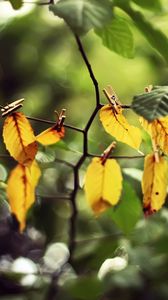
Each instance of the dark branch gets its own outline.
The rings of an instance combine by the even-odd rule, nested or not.
[[[100,97],[99,92],[98,83],[95,77],[90,63],[89,62],[85,52],[82,44],[78,36],[75,33],[75,37],[79,50],[84,61],[89,73],[95,89],[96,99],[96,105],[98,106],[100,103]]]
[[[76,227],[77,218],[78,210],[77,212],[76,197],[77,193],[79,184],[79,179],[78,168],[74,169],[74,187],[71,199],[71,216],[69,220],[69,250],[70,254],[68,262],[71,264],[73,264],[73,256],[76,244],[76,233],[77,225]]]
[[[91,65],[89,62],[82,44],[80,39],[75,33],[75,38],[81,55],[86,66],[93,84],[95,91],[95,95],[96,103],[95,108],[88,121],[83,131],[83,153],[81,157],[77,163],[74,168],[74,188],[71,200],[72,213],[69,222],[70,229],[69,230],[69,248],[70,254],[69,263],[73,264],[73,255],[75,250],[76,240],[75,242],[76,234],[76,224],[78,211],[77,210],[76,201],[76,197],[79,185],[79,170],[81,166],[85,160],[87,156],[88,148],[88,132],[95,117],[98,111],[103,105],[100,104],[100,97],[98,83],[93,72]]]

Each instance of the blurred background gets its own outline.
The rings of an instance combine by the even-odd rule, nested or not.
[[[142,176],[143,164],[143,159],[131,160],[122,159],[118,161],[122,167],[125,181],[123,198],[137,201],[136,213],[131,211],[132,203],[124,208],[123,217],[118,226],[116,218],[111,218],[110,210],[98,218],[94,217],[87,203],[82,189],[78,191],[77,201],[78,211],[75,259],[73,269],[70,265],[61,279],[60,284],[61,288],[56,299],[105,299],[111,298],[101,298],[107,290],[117,299],[168,299],[167,283],[168,257],[168,236],[167,232],[168,216],[167,208],[163,209],[160,213],[147,219],[143,218],[140,206],[142,199],[140,180]],[[52,15],[48,10],[48,6],[25,5],[18,11],[14,11],[8,2],[0,1],[0,104],[4,105],[19,98],[25,97],[24,106],[22,110],[27,116],[42,118],[55,121],[57,116],[54,112],[66,108],[66,123],[83,129],[95,105],[95,96],[93,86],[86,68],[83,62],[72,34],[62,20]],[[42,170],[42,176],[37,191],[37,201],[28,214],[28,225],[26,233],[20,238],[5,218],[9,215],[9,211],[4,186],[9,172],[15,165],[15,161],[2,156],[7,153],[3,144],[0,145],[1,160],[0,171],[1,188],[0,203],[0,233],[3,243],[0,247],[1,260],[0,265],[0,296],[2,300],[12,299],[16,300],[35,299],[43,299],[42,294],[47,290],[49,283],[49,277],[32,275],[41,263],[47,271],[57,269],[68,254],[67,244],[69,240],[69,221],[71,214],[70,202],[66,199],[73,188],[73,173],[71,168],[54,160],[58,158],[73,163],[77,161],[82,153],[82,134],[67,128],[65,139],[53,146],[39,148],[37,159]],[[102,92],[103,88],[111,84],[123,104],[130,104],[133,96],[142,92],[145,86],[151,85],[167,85],[168,68],[157,52],[152,48],[141,34],[130,24],[135,40],[135,59],[129,59],[123,58],[104,47],[96,34],[92,31],[82,38],[82,42],[99,84],[102,104],[107,102]],[[89,132],[89,153],[101,154],[112,141],[112,137],[105,133],[97,115]],[[113,274],[105,283],[97,278],[97,273],[104,260],[116,256],[123,256],[128,265],[125,269]],[[167,16],[154,15],[151,20],[168,35],[168,29]],[[122,143],[118,143],[114,155],[134,155],[139,154]],[[151,150],[149,137],[143,132],[142,152],[147,153]],[[36,134],[48,127],[44,124],[32,121],[32,125]],[[138,117],[131,111],[126,113],[131,123],[139,126]],[[85,173],[89,160],[88,158],[80,170],[80,179],[82,188]],[[16,269],[16,258],[21,256],[28,257],[29,261],[20,261],[21,269]],[[34,280],[23,281],[29,268]],[[23,273],[23,266],[27,263],[28,267]],[[4,281],[4,271],[9,274]],[[128,220],[124,210],[128,210]],[[13,270],[18,270],[17,277]],[[2,131],[3,119],[0,123]],[[54,250],[50,249],[52,245]]]

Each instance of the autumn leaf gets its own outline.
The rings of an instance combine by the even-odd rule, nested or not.
[[[168,181],[168,163],[163,156],[159,158],[159,162],[155,162],[155,156],[154,154],[150,154],[146,156],[145,160],[143,177],[142,182],[142,189],[144,197],[143,198],[144,211],[148,214],[153,213],[151,212],[157,211],[161,208],[165,201],[167,187]]]
[[[88,168],[86,173],[85,184],[85,190],[87,199],[89,204],[92,208],[95,213],[98,214],[106,210],[109,206],[117,204],[119,200],[122,188],[122,176],[121,172],[120,167],[117,162],[113,159],[107,159],[103,165],[101,158],[93,158],[93,159]]]
[[[58,127],[56,123],[56,125],[42,132],[38,135],[36,136],[36,140],[43,145],[48,146],[46,145],[50,145],[56,143],[62,138],[64,137],[65,131],[63,126],[62,128],[58,130]]]
[[[26,165],[27,165],[34,160],[37,150],[37,146],[36,139],[34,135],[33,130],[29,122],[26,117],[22,113],[18,112],[14,112],[9,116],[6,119],[4,123],[3,130],[3,138],[7,149],[12,157],[16,159],[19,163]]]
[[[141,133],[140,129],[132,125],[130,125],[122,113],[122,108],[118,109],[116,113],[110,104],[101,108],[100,113],[100,119],[107,133],[108,133],[114,137],[119,141],[125,143],[133,148],[137,149],[138,150],[140,146],[141,142]]]
[[[34,160],[33,163],[29,167],[19,164],[11,171],[7,184],[7,194],[9,201],[11,209],[11,212],[15,214],[17,218],[20,223],[20,229],[21,231],[25,228],[26,216],[28,210],[35,200],[35,188],[38,182],[39,178],[41,174],[40,170],[36,162]]]
[[[151,122],[149,122],[142,117],[140,118],[140,122],[143,128],[150,134],[151,138],[155,143],[156,145],[160,147],[162,151],[168,155],[168,116],[164,117],[162,117]]]

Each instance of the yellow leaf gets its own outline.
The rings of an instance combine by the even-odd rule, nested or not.
[[[130,146],[136,149],[139,149],[141,142],[141,133],[140,129],[132,125],[130,125],[122,113],[122,109],[120,107],[117,112],[113,111],[112,107],[111,105],[107,105],[103,107],[102,107],[100,111],[100,119],[106,131],[107,132],[114,137],[119,141],[125,143]]]
[[[162,117],[151,122],[149,122],[143,118],[141,116],[140,121],[140,122],[143,127],[150,135],[152,139],[155,143],[157,145],[162,149],[162,151],[168,155],[168,116],[164,117]]]
[[[34,160],[30,167],[27,167],[20,164],[19,164],[11,171],[7,184],[7,194],[9,201],[11,209],[11,212],[15,214],[17,218],[20,223],[20,230],[22,231],[25,227],[26,215],[28,210],[35,200],[35,188],[38,182],[39,178],[41,174],[40,170],[36,162]]]
[[[155,157],[154,154],[150,154],[146,156],[145,160],[143,177],[142,182],[142,189],[144,196],[143,201],[144,207],[144,211],[148,213],[153,213],[151,212],[157,211],[161,208],[165,201],[167,187],[168,179],[168,163],[165,159],[164,157],[160,157],[158,162],[155,161]]]
[[[57,129],[57,125],[54,126],[50,128],[49,128],[38,135],[36,136],[36,140],[43,145],[50,145],[56,143],[62,138],[64,137],[65,131],[63,127],[59,130]]]
[[[98,214],[102,212],[111,205],[116,205],[119,200],[122,188],[122,176],[121,172],[120,167],[116,161],[112,159],[107,159],[103,165],[101,159],[102,158],[93,158],[93,159],[87,170],[86,174],[85,185],[86,198],[87,198],[89,204],[92,208],[95,213]]]
[[[15,158],[18,162],[22,164],[27,165],[34,160],[37,150],[37,145],[33,130],[29,122],[25,116],[21,113],[19,112],[15,112],[6,118],[3,128],[3,136],[5,145],[11,156]]]

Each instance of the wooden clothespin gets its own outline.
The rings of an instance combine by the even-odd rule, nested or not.
[[[64,123],[66,116],[65,114],[66,110],[67,109],[62,109],[59,115],[57,111],[54,112],[57,114],[58,118],[56,125],[57,130],[60,131]]]
[[[116,114],[118,114],[118,110],[121,108],[121,104],[118,98],[118,97],[113,89],[109,84],[106,89],[103,89],[103,91],[110,104],[112,107],[112,108]]]
[[[146,87],[145,87],[144,91],[147,93],[151,92],[153,88],[153,87],[154,86],[150,85]]]
[[[4,117],[13,112],[22,107],[23,105],[24,98],[17,100],[9,104],[8,104],[5,106],[1,108],[2,117]]]
[[[104,151],[102,155],[101,162],[102,160],[102,163],[103,165],[108,158],[111,153],[115,148],[117,143],[114,141],[104,150]]]

